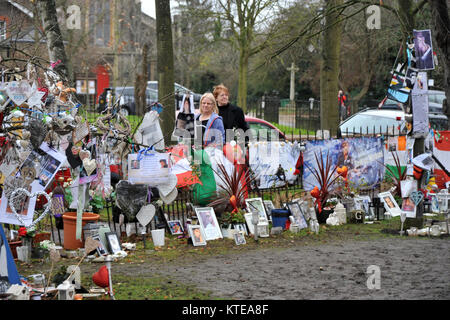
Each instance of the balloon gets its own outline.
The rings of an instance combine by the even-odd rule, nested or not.
[[[109,287],[109,277],[108,270],[106,266],[102,266],[92,277],[93,282],[98,286],[103,288],[108,287]]]

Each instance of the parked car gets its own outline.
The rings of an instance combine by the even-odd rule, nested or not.
[[[98,112],[102,112],[106,106],[106,97],[108,92],[111,92],[114,104],[119,98],[119,111],[125,116],[132,115],[136,115],[136,107],[134,97],[134,87],[115,87],[113,88],[106,88],[103,92],[99,97]],[[158,101],[158,96],[157,91],[147,87],[146,92],[146,104],[149,105],[153,103]]]
[[[354,134],[393,134],[406,133],[407,131],[406,127],[405,114],[402,110],[382,109],[366,109],[353,115],[340,124],[339,129],[342,136],[350,136]],[[438,130],[448,130],[448,118],[444,114],[434,113],[429,113],[429,120],[431,128]]]
[[[181,98],[183,94],[188,93],[194,96],[194,105],[195,105],[197,109],[199,106],[199,102],[202,95],[200,94],[195,93],[191,90],[177,83],[174,83],[174,89],[175,95]],[[154,90],[158,91],[158,81],[148,81],[148,87]]]
[[[269,130],[275,130],[275,131],[278,135],[278,140],[282,141],[286,141],[287,139],[284,133],[281,131],[276,127],[269,122],[266,121],[262,119],[246,116],[245,115],[245,120],[249,126],[250,129],[253,130],[252,135],[253,133],[255,138],[259,138],[264,134],[266,138],[267,136],[267,141],[271,141],[273,137],[273,135],[268,134],[273,132]]]

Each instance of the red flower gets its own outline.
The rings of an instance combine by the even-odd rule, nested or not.
[[[18,231],[19,236],[26,236],[27,234],[27,229],[24,227],[20,227]]]

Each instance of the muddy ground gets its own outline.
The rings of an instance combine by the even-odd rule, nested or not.
[[[450,299],[450,238],[442,239],[403,239],[399,238],[364,241],[346,241],[336,244],[298,246],[285,249],[267,249],[221,255],[217,256],[203,257],[198,261],[178,261],[169,265],[128,265],[113,264],[114,273],[128,274],[136,277],[157,274],[171,277],[181,282],[195,285],[198,289],[211,291],[214,296],[232,299],[349,299]],[[380,267],[380,289],[367,289],[367,269],[371,264]]]

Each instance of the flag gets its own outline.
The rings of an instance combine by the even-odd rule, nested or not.
[[[18,273],[14,259],[2,226],[0,223],[0,289],[1,287],[1,282],[8,281],[10,285],[17,284],[21,284],[20,278]]]

